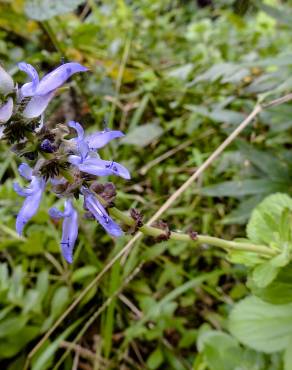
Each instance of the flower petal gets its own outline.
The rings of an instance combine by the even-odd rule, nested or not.
[[[19,235],[21,235],[24,227],[27,222],[32,218],[37,211],[41,200],[44,189],[45,183],[44,179],[40,178],[33,177],[32,182],[30,187],[31,193],[24,201],[22,207],[19,212],[17,216],[16,223],[16,229]]]
[[[74,139],[72,139],[76,142],[79,154],[81,155],[81,160],[83,160],[87,155],[89,151],[89,149],[88,145],[84,140],[84,130],[82,126],[77,122],[73,121],[70,121],[68,124],[69,127],[74,128],[77,132],[78,137]]]
[[[31,81],[23,85],[20,90],[21,90],[21,95],[22,97],[33,96],[37,87],[39,83],[39,77],[37,72],[33,66],[29,64],[24,62],[17,63],[20,70],[25,72],[30,77]]]
[[[28,180],[31,180],[32,178],[32,172],[33,172],[29,165],[25,163],[21,163],[18,168],[18,170],[21,176]]]
[[[66,63],[60,66],[42,78],[36,89],[35,94],[40,95],[45,95],[55,90],[59,87],[64,84],[69,77],[78,72],[84,72],[88,70],[87,68],[83,66],[78,63],[70,62],[72,63]]]
[[[90,149],[99,149],[103,147],[107,144],[112,140],[116,138],[122,137],[125,135],[120,131],[113,131],[107,130],[109,131],[97,132],[92,134],[85,137],[85,141],[86,141]]]
[[[13,90],[14,86],[14,84],[13,80],[9,74],[0,66],[0,94],[5,94],[5,95],[9,93]]]
[[[71,199],[66,199],[65,203],[64,212],[62,212],[55,208],[51,208],[49,211],[50,216],[57,219],[64,218],[62,229],[63,230],[62,234],[62,238],[61,245],[62,253],[64,257],[68,263],[72,263],[73,259],[73,251],[74,247],[78,234],[78,215],[76,211],[73,207]]]
[[[87,189],[83,188],[81,190],[84,196],[84,201],[86,209],[88,209],[100,224],[106,231],[109,234],[115,237],[120,237],[123,233],[123,232],[118,224],[114,222],[110,216],[108,214],[105,209],[102,205],[92,193]]]
[[[103,160],[102,159],[94,158],[90,158],[88,159],[87,159],[82,163],[78,165],[79,170],[86,173],[98,176],[102,176],[115,175],[122,177],[126,179],[130,179],[130,174],[128,170],[123,166],[116,162]]]
[[[10,98],[8,98],[7,102],[0,107],[0,123],[6,123],[10,118],[12,114],[13,110],[13,100],[10,96]]]
[[[77,133],[78,137],[78,139],[83,139],[84,137],[84,130],[82,126],[78,122],[74,121],[69,121],[68,124],[69,127],[74,129]]]
[[[78,234],[78,213],[73,207],[70,200],[65,201],[65,212],[66,214],[66,210],[70,215],[64,218],[62,230],[62,236],[61,245],[62,253],[65,259],[68,263],[72,263],[73,261],[73,251]],[[69,213],[69,208],[70,208],[70,212]],[[70,206],[69,204],[70,201]]]
[[[68,158],[68,162],[76,166],[78,166],[81,162],[82,160],[80,156],[74,155],[70,155]]]
[[[44,111],[53,97],[55,92],[51,92],[46,95],[38,96],[34,96],[29,102],[23,112],[23,116],[27,118],[32,118],[40,116]]]
[[[55,207],[51,208],[50,208],[48,212],[50,216],[51,217],[55,219],[60,219],[64,217],[64,212],[63,212],[59,210]]]
[[[29,188],[23,188],[16,182],[13,183],[13,188],[16,193],[20,196],[25,197],[32,195],[34,192],[34,190]]]

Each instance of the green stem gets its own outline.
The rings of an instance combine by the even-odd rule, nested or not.
[[[277,250],[272,249],[264,245],[258,245],[250,243],[230,241],[222,239],[215,237],[204,235],[197,235],[193,240],[189,234],[175,232],[171,232],[169,238],[169,239],[174,240],[186,242],[193,242],[197,244],[208,244],[230,251],[234,250],[239,251],[243,251],[256,253],[265,257],[272,257],[278,254]],[[118,219],[128,226],[135,226],[135,220],[123,212],[114,207],[109,210],[110,215]],[[158,237],[164,234],[163,230],[152,226],[144,225],[139,229],[143,234],[154,237]]]

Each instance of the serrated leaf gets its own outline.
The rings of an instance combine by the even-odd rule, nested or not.
[[[39,21],[43,21],[54,17],[55,16],[63,14],[74,11],[78,6],[84,2],[84,0],[61,0],[63,1],[55,0],[27,0],[25,4],[25,12],[29,19],[33,19]]]
[[[292,304],[280,305],[273,305],[263,301],[256,297],[252,296],[246,298],[234,306],[229,319],[229,328],[232,334],[243,344],[253,349],[267,353],[273,353],[285,349],[289,342],[292,330]]]

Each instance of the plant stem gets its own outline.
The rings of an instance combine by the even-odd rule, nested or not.
[[[185,242],[191,242],[197,244],[208,244],[230,251],[234,250],[238,251],[242,251],[251,252],[258,254],[265,257],[272,257],[277,255],[278,253],[276,250],[266,246],[249,243],[241,242],[230,241],[215,237],[204,235],[196,235],[194,240],[189,234],[176,232],[172,231],[169,236],[169,239],[174,240]],[[114,207],[109,210],[110,215],[118,219],[128,226],[135,226],[135,220],[123,212]],[[147,225],[144,225],[138,229],[145,235],[154,237],[158,237],[165,234],[164,230],[159,228]]]

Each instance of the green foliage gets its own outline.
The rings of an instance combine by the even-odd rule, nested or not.
[[[0,3],[0,60],[20,83],[25,82],[15,66],[22,59],[33,64],[44,73],[60,63],[62,58],[81,62],[90,68],[90,73],[71,82],[60,99],[55,98],[45,115],[49,122],[61,122],[73,118],[82,122],[88,131],[102,130],[104,118],[110,128],[124,130],[125,138],[105,149],[113,160],[118,160],[131,170],[132,182],[117,182],[119,191],[116,204],[122,211],[137,207],[147,220],[249,113],[256,102],[275,98],[292,91],[292,55],[289,48],[292,40],[289,2],[275,0],[263,1],[213,1],[213,7],[199,8],[194,1],[165,0],[116,1],[69,1],[17,0]],[[75,348],[69,354],[64,350],[97,310],[102,311],[78,342],[80,368],[118,369],[123,368],[221,370],[289,370],[291,366],[292,263],[291,258],[291,127],[291,102],[262,111],[259,116],[204,174],[197,184],[193,184],[164,216],[173,230],[192,230],[228,239],[265,246],[279,254],[271,259],[254,253],[238,250],[226,253],[210,246],[168,240],[158,244],[152,237],[138,243],[123,262],[116,264],[86,296],[33,357],[32,370],[72,368]],[[62,224],[48,220],[47,209],[57,201],[47,194],[36,217],[26,226],[25,237],[21,238],[14,231],[15,216],[22,202],[12,189],[12,181],[19,178],[15,156],[1,143],[0,158],[0,253],[0,368],[14,370],[22,368],[28,353],[74,300],[132,236],[127,234],[117,245],[93,223],[80,218],[80,233],[72,267],[66,265],[60,255],[58,243]],[[130,281],[126,281],[138,265],[140,270]]]

